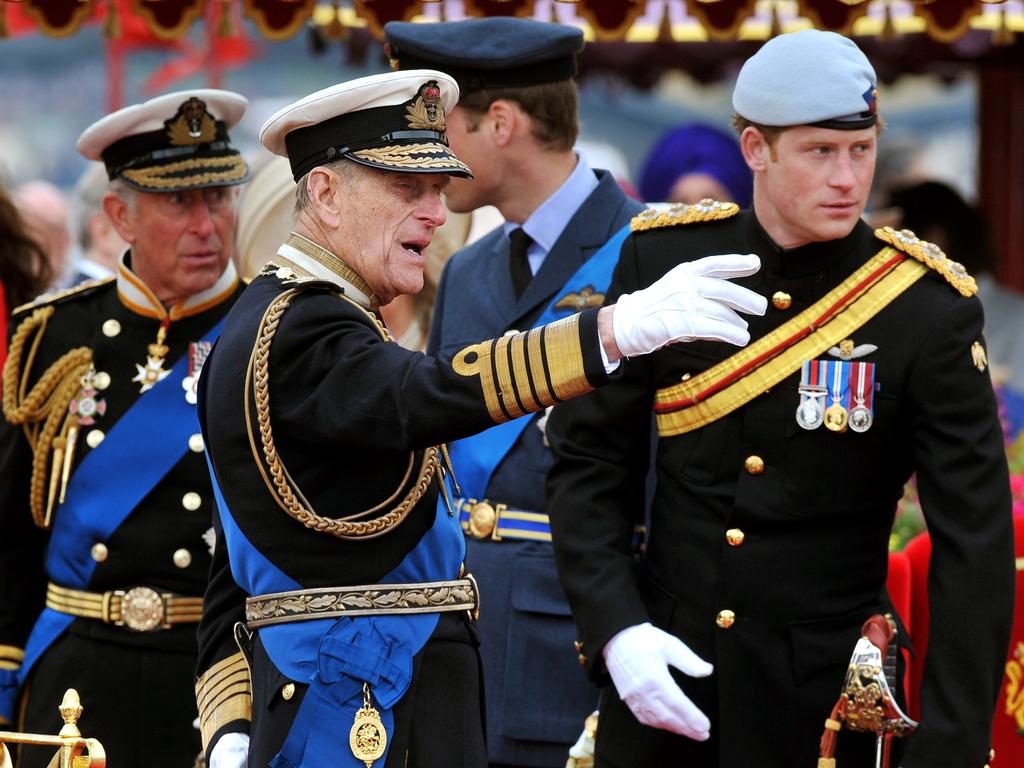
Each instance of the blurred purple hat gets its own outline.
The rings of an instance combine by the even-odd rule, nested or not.
[[[706,125],[690,124],[673,129],[662,135],[647,157],[641,175],[639,188],[642,198],[647,201],[665,201],[675,182],[684,174],[703,173],[714,177],[730,192],[732,200],[742,208],[750,207],[752,195],[752,175],[742,156],[737,141],[732,135]]]

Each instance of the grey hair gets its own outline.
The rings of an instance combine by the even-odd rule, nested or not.
[[[133,214],[138,212],[138,191],[119,178],[115,178],[109,182],[108,191],[114,194],[123,201]]]
[[[342,158],[313,168],[300,178],[297,183],[294,213],[297,216],[312,207],[312,202],[309,197],[308,188],[309,174],[318,168],[325,168],[334,172],[344,179],[350,190],[355,186],[357,179],[361,177],[364,167],[355,162]]]

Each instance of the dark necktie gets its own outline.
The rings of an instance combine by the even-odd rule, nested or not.
[[[527,252],[532,239],[522,228],[518,227],[510,232],[510,271],[514,290],[517,299],[522,295],[533,276],[528,259]]]

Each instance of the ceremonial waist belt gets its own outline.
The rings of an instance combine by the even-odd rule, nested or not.
[[[81,618],[97,619],[107,624],[126,627],[134,631],[149,632],[168,628],[175,624],[186,623],[197,623],[202,616],[203,598],[180,596],[168,593],[160,593],[148,587],[138,586],[131,589],[94,593],[65,588],[50,582],[47,588],[46,606],[57,612]]]
[[[461,527],[466,534],[477,539],[489,539],[497,541],[504,539],[531,540],[552,542],[550,523],[548,514],[510,508],[506,505],[485,499],[481,500],[461,498],[455,498],[454,504],[459,516]]]
[[[246,620],[250,630],[265,626],[327,618],[451,612],[465,610],[476,616],[479,609],[479,595],[475,580],[471,574],[459,579],[408,584],[387,584],[318,588],[264,594],[246,599]]]
[[[504,504],[485,499],[481,500],[461,498],[454,498],[454,508],[458,512],[461,526],[466,535],[474,539],[500,541],[505,539],[512,540],[552,541],[549,516],[547,514],[511,508]],[[635,526],[633,537],[633,546],[639,550],[643,547],[646,529],[642,526]]]

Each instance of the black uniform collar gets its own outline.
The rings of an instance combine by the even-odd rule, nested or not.
[[[751,210],[749,220],[749,238],[762,261],[762,268],[769,273],[792,279],[822,273],[843,262],[852,255],[863,255],[865,241],[872,237],[872,230],[860,220],[848,236],[836,240],[816,242],[790,249],[785,249],[777,245],[763,228],[757,219],[756,212]]]

